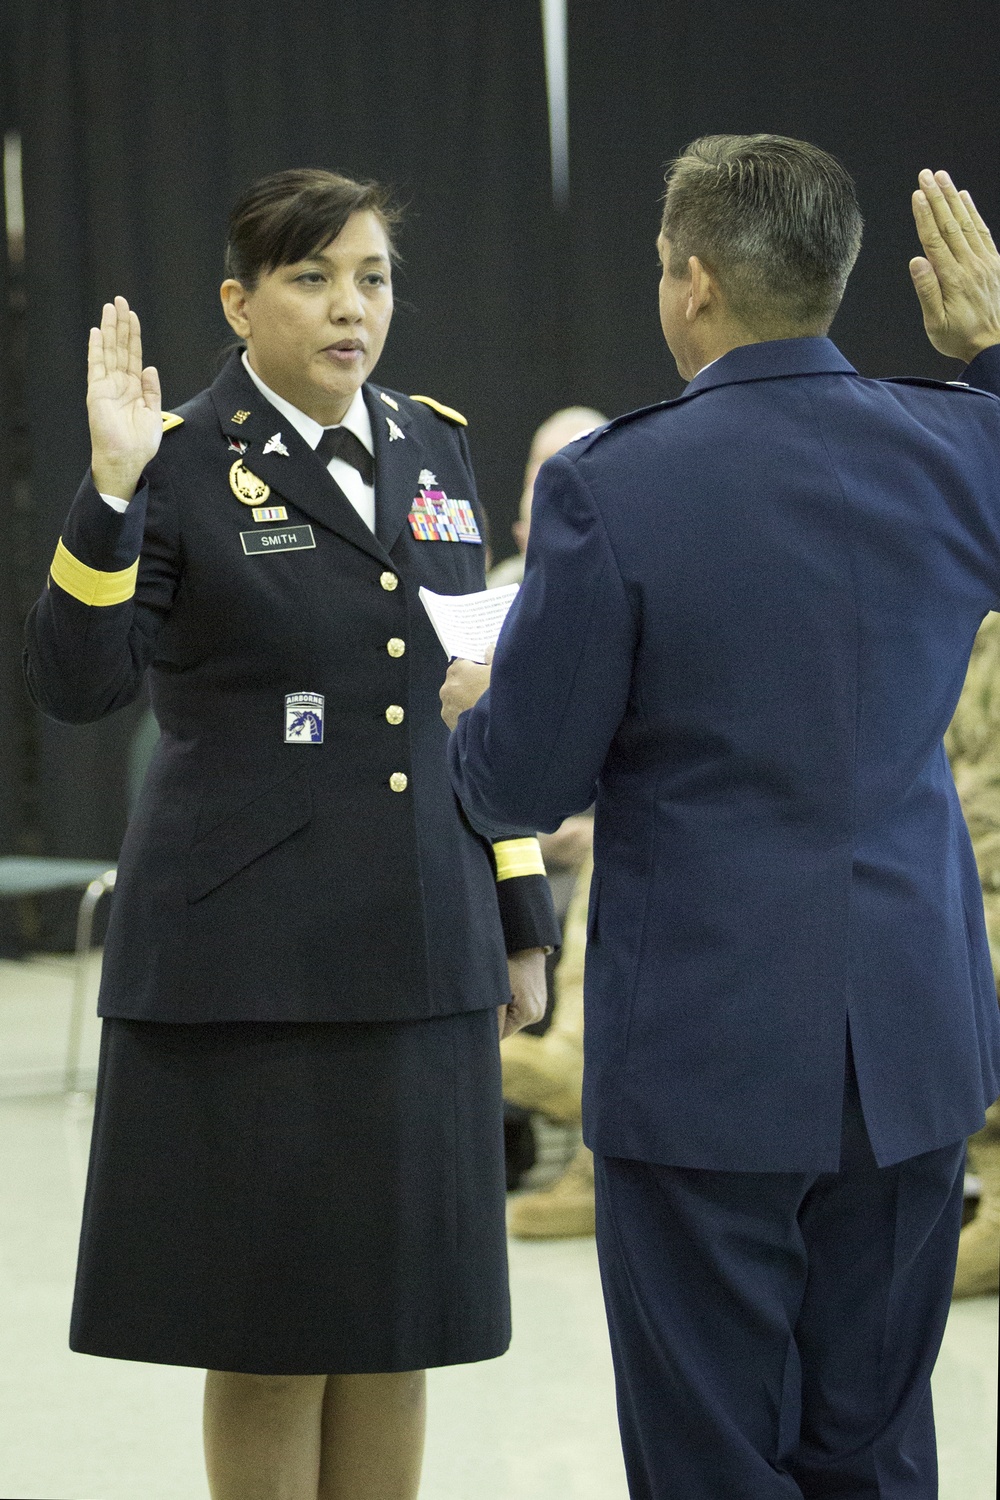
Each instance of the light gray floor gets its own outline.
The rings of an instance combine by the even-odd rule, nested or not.
[[[0,963],[0,1500],[206,1500],[199,1447],[201,1372],[100,1360],[69,1353],[66,1332],[91,1117],[90,1100],[45,1093],[59,1076],[68,1010],[68,962],[36,958],[26,964]],[[615,1426],[611,1368],[592,1241],[510,1245],[516,1340],[508,1356],[485,1364],[431,1372],[430,1426],[422,1498],[437,1500],[626,1500]],[[985,1297],[954,1306],[935,1377],[943,1500],[993,1500],[995,1489],[997,1357],[997,1299]],[[98,1028],[90,1019],[85,1036],[85,1079],[93,1076]]]

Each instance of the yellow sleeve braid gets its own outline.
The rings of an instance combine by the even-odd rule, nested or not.
[[[536,875],[544,876],[546,872],[538,839],[533,837],[500,840],[493,844],[493,848],[497,870],[496,878],[498,882],[517,877]]]
[[[60,538],[50,569],[52,580],[68,594],[89,606],[106,607],[126,602],[135,594],[139,558],[127,569],[111,572],[105,572],[91,568],[73,556]]]

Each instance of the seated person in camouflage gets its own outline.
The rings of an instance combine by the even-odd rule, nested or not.
[[[965,685],[945,742],[962,806],[970,830],[982,885],[987,931],[995,974],[1000,982],[1000,615],[991,612],[985,619],[976,638]],[[954,1293],[956,1297],[995,1294],[1000,1286],[1000,1100],[988,1107],[986,1125],[969,1140],[969,1168],[981,1182],[981,1195],[976,1215],[961,1231]]]

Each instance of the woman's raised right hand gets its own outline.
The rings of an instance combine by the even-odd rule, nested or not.
[[[129,501],[134,494],[143,469],[158,450],[162,433],[159,377],[154,367],[142,368],[141,332],[138,318],[123,296],[104,304],[100,328],[91,328],[88,347],[88,411],[92,448],[92,477],[97,491]]]

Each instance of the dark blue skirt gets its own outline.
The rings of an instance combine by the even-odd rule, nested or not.
[[[505,1352],[510,1334],[504,1213],[504,1171],[496,1011],[488,1010],[423,1021],[380,1024],[164,1024],[113,1019],[104,1022],[93,1139],[70,1340],[72,1349],[92,1355],[260,1374],[375,1373],[490,1359]]]

